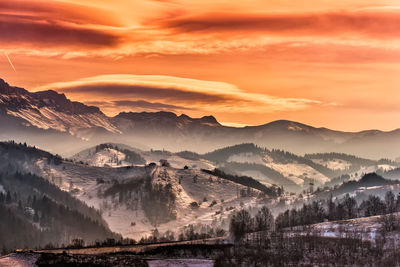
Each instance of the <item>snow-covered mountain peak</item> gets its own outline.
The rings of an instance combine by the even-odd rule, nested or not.
[[[42,100],[42,103],[39,103],[43,106],[47,106],[52,107],[57,110],[61,112],[72,114],[92,114],[97,113],[105,116],[98,107],[92,106],[88,106],[79,102],[74,102],[69,100],[65,95],[52,90],[42,91],[34,93],[33,94]]]
[[[22,88],[14,87],[7,84],[4,80],[0,80],[0,109],[1,113],[12,119],[12,118],[20,120],[23,125],[34,126],[43,129],[50,129],[65,132],[84,138],[86,136],[82,136],[81,129],[85,130],[103,128],[109,132],[118,133],[120,132],[109,120],[107,116],[101,112],[99,108],[85,105],[81,103],[71,101],[64,95],[51,90],[38,92],[30,92]]]

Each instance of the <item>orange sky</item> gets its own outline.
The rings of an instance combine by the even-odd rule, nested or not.
[[[54,89],[65,93],[69,98],[98,106],[110,116],[122,111],[147,111],[168,110],[193,116],[214,115],[220,122],[253,125],[280,119],[290,119],[313,125],[352,131],[367,129],[391,130],[400,127],[400,3],[396,0],[269,0],[232,1],[228,0],[196,0],[192,1],[174,0],[68,0],[64,1],[0,0],[0,77],[12,84],[32,90]]]

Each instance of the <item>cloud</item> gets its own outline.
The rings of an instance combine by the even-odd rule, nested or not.
[[[98,101],[106,99],[112,103],[114,109],[133,106],[144,109],[191,109],[206,110],[211,109],[216,111],[231,112],[272,112],[280,110],[296,110],[322,104],[320,101],[307,99],[295,98],[286,98],[276,97],[264,94],[250,93],[244,91],[231,84],[221,82],[207,81],[169,76],[149,75],[102,75],[69,82],[51,84],[37,88],[35,90],[42,90],[53,89],[66,94],[76,100],[92,99],[92,101]]]
[[[334,34],[360,34],[375,38],[393,38],[400,35],[400,12],[392,9],[388,11],[369,11],[326,13],[282,14],[236,13],[208,13],[200,15],[196,15],[165,19],[156,22],[161,28],[170,29],[180,33],[212,33],[235,32],[246,31],[247,34],[264,32],[265,33],[281,35],[327,35],[331,36]]]
[[[36,19],[61,21],[84,25],[91,24],[114,26],[120,26],[120,24],[114,16],[108,11],[99,7],[90,6],[82,4],[73,3],[58,1],[52,1],[52,2],[41,0],[15,0],[11,1],[0,1],[0,14],[5,15],[17,15],[36,18]]]
[[[179,110],[190,110],[191,108],[186,107],[167,104],[160,103],[156,102],[150,102],[142,100],[130,101],[132,100],[120,100],[118,101],[114,101],[112,102],[115,106],[120,107],[129,107],[137,109],[148,110],[168,110],[172,111]]]
[[[56,21],[41,20],[36,18],[17,15],[1,15],[0,20],[0,40],[2,43],[17,44],[19,43],[28,44],[28,46],[47,46],[51,45],[70,46],[108,47],[117,45],[120,41],[122,37],[110,32],[77,26]]]
[[[118,100],[114,101],[88,101],[84,102],[85,104],[95,106],[101,107],[108,110],[114,110],[116,114],[121,111],[168,111],[175,112],[187,110],[194,110],[193,108],[181,106],[166,104],[158,102],[151,102],[143,100]]]
[[[111,97],[115,96],[124,97],[131,97],[144,98],[153,100],[157,99],[158,100],[178,101],[186,103],[194,102],[201,103],[205,103],[213,101],[218,102],[228,102],[233,100],[222,95],[204,93],[191,91],[187,91],[183,89],[147,86],[131,84],[111,84],[113,83],[103,84],[99,83],[97,84],[88,84],[67,88],[61,88],[57,89],[66,93],[71,93],[92,94],[101,95],[105,97]]]
[[[248,126],[252,126],[252,125],[244,123],[227,122],[226,122],[220,122],[220,124],[228,127],[242,128]]]
[[[123,36],[119,33],[120,25],[111,13],[100,8],[63,2],[52,2],[36,0],[32,1],[22,0],[0,1],[0,42],[4,44],[16,44],[28,47],[45,47],[49,48],[55,45],[62,47],[67,47],[71,46],[83,48],[90,47],[113,47],[122,42]]]

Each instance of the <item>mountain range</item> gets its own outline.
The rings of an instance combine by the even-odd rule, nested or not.
[[[279,120],[257,126],[248,126],[240,128],[225,126],[221,124],[212,116],[205,116],[201,118],[192,118],[184,114],[179,116],[171,112],[162,111],[158,112],[122,112],[113,117],[109,117],[98,108],[69,100],[65,95],[52,90],[37,92],[30,92],[22,88],[11,86],[0,78],[0,140],[9,140],[11,135],[14,140],[25,142],[62,155],[71,155],[83,149],[104,142],[117,142],[143,149],[167,149],[171,151],[189,150],[202,153],[234,144],[250,142],[263,147],[282,149],[299,154],[333,152],[347,153],[371,159],[386,158],[398,158],[400,153],[400,129],[389,131],[369,130],[358,132],[347,132],[337,131],[325,128],[317,128],[297,122],[285,120]]]

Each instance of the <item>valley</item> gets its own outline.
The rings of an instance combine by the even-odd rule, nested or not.
[[[328,168],[330,162],[340,162],[349,155],[333,155],[334,159],[330,159],[330,155],[309,155],[303,157],[279,150],[269,150],[250,144],[243,144],[213,151],[202,155],[190,152],[174,153],[166,151],[145,151],[117,144],[102,144],[79,153],[69,159],[63,159],[31,147],[13,143],[3,143],[3,170],[15,171],[39,176],[98,212],[112,232],[118,233],[124,238],[139,240],[153,235],[155,228],[160,235],[169,234],[177,238],[190,228],[197,232],[214,235],[219,231],[223,234],[229,231],[229,220],[233,214],[240,209],[255,209],[267,204],[275,214],[283,210],[282,202],[297,206],[315,199],[325,200],[331,196],[341,200],[346,194],[361,195],[382,194],[388,190],[399,193],[400,189],[397,180],[377,180],[373,182],[364,182],[364,170],[375,171],[385,173],[398,168],[398,163],[388,160],[376,161],[356,158],[346,161],[346,168]],[[344,185],[331,189],[327,185],[343,175],[347,170],[351,173],[339,181]],[[319,158],[317,164],[314,158]],[[359,186],[355,181],[360,180]],[[381,167],[384,162],[386,168]]]

